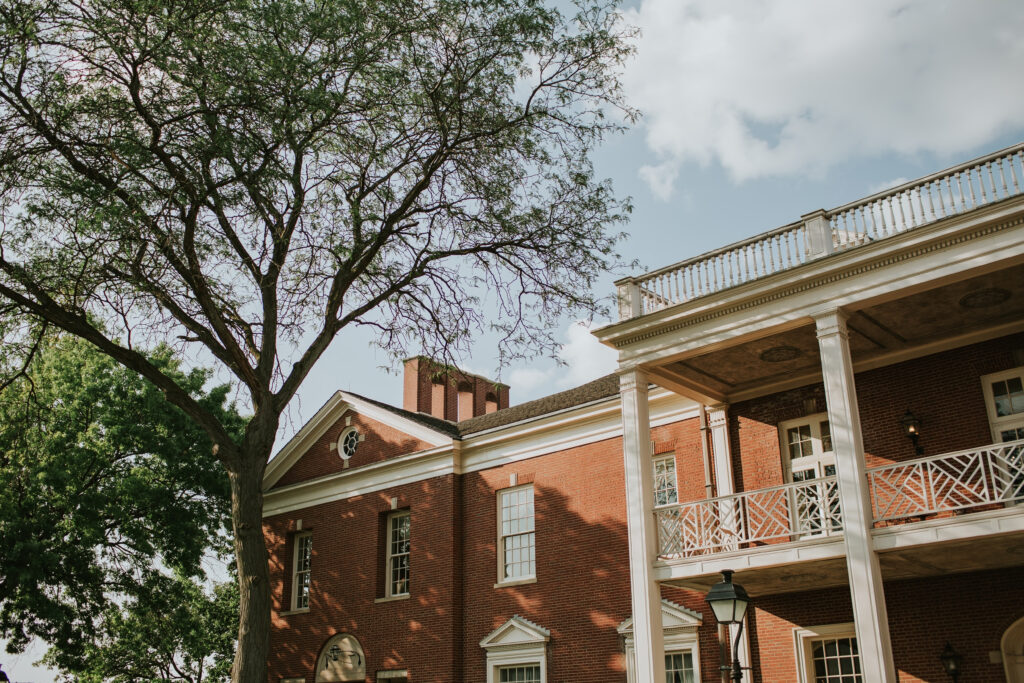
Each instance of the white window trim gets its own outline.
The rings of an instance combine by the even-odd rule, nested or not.
[[[487,676],[486,683],[498,683],[500,668],[512,666],[540,666],[541,683],[547,683],[547,645],[550,638],[550,632],[542,627],[521,617],[515,615],[481,641],[480,646],[486,650],[486,666]]]
[[[665,655],[691,652],[696,681],[702,681],[697,628],[702,625],[702,615],[663,598],[661,602],[664,650]],[[634,683],[636,679],[636,657],[632,617],[630,617],[616,629],[623,640],[627,672],[627,683]]]
[[[378,681],[399,679],[404,680],[408,680],[409,677],[408,670],[402,669],[404,670],[381,670],[376,672],[376,678]]]
[[[798,628],[794,629],[795,660],[797,664],[798,683],[814,683],[814,676],[810,673],[813,667],[812,654],[810,642],[814,640],[851,637],[856,639],[855,625],[852,621],[847,623],[835,624]]]
[[[532,574],[512,577],[505,577],[505,549],[504,542],[505,536],[502,532],[502,495],[524,489],[533,489],[533,483],[523,485],[505,488],[497,491],[496,500],[496,521],[497,543],[496,547],[497,565],[497,580],[496,587],[518,585],[536,582],[536,501],[534,497],[534,531],[525,533],[534,533],[534,550],[535,556]],[[523,533],[509,535],[524,535]]]
[[[660,505],[657,504],[657,489],[655,489],[655,508],[668,507],[674,505],[678,505],[679,501],[678,470],[676,460],[675,453],[662,453],[653,457],[653,466],[656,480],[656,470],[658,462],[669,461],[672,463],[672,470],[673,478],[672,487],[676,494],[676,501]]]
[[[387,518],[386,531],[385,566],[385,575],[386,579],[385,592],[385,596],[389,598],[398,597],[404,597],[410,595],[408,589],[402,593],[393,592],[392,569],[391,563],[395,555],[391,553],[393,525],[395,520],[408,517],[410,520],[410,546],[411,544],[411,511],[407,510],[403,510],[389,514]],[[409,581],[407,581],[407,587],[411,581],[411,546],[410,551],[404,554],[410,557],[409,566]]]
[[[312,545],[310,545],[310,555],[309,584],[307,596],[307,605],[302,607],[298,606],[298,597],[299,553],[302,539],[308,538],[312,539],[312,532],[302,532],[294,535],[293,540],[294,547],[293,552],[291,592],[291,612],[301,612],[308,611],[312,590],[311,572],[312,566]]]
[[[357,451],[360,443],[365,440],[365,435],[359,431],[355,426],[347,426],[339,435],[337,443],[337,451],[342,460],[346,462],[352,458]],[[345,446],[347,439],[350,434],[356,434],[355,444],[352,449],[352,453],[345,454]]]
[[[996,411],[994,397],[992,390],[992,383],[1016,377],[1024,377],[1024,366],[1020,366],[1010,369],[985,375],[980,378],[990,427],[992,443],[1001,443],[1000,431],[1012,428],[1024,427],[1024,413],[1019,413],[1007,416],[998,416]]]

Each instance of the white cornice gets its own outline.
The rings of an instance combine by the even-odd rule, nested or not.
[[[293,436],[267,465],[263,483],[264,490],[270,489],[304,453],[334,424],[350,409],[359,414],[388,425],[435,447],[450,444],[453,438],[449,435],[434,429],[344,391],[336,391],[306,424]]]
[[[271,490],[264,494],[263,516],[266,517],[369,493],[449,474],[456,472],[455,455],[458,450],[448,445],[400,456],[376,463],[335,473]]]

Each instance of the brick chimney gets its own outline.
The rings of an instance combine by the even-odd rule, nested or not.
[[[441,364],[422,356],[417,356],[404,361],[404,387],[403,408],[409,411],[429,414],[435,417],[455,422],[467,419],[509,407],[509,386]]]

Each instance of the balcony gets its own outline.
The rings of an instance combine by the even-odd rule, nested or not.
[[[1024,192],[1024,142],[1017,145],[827,211],[820,211],[804,216],[802,220],[658,270],[617,281],[620,321],[632,319],[787,271],[829,255],[852,250],[1020,195]]]
[[[686,558],[834,535],[843,533],[836,477],[832,476],[658,508],[655,512],[659,537],[659,556],[664,559]],[[1002,508],[1007,504],[1024,501],[1024,439],[871,468],[867,472],[875,528],[879,528]]]

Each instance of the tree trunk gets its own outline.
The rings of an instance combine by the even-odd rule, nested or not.
[[[237,648],[232,671],[232,683],[267,683],[266,665],[269,652],[270,614],[271,609],[268,562],[262,526],[262,480],[267,458],[262,448],[252,448],[241,453],[238,471],[229,472],[232,498],[232,516],[236,562],[240,592],[240,616]],[[273,443],[273,430],[269,442]]]

